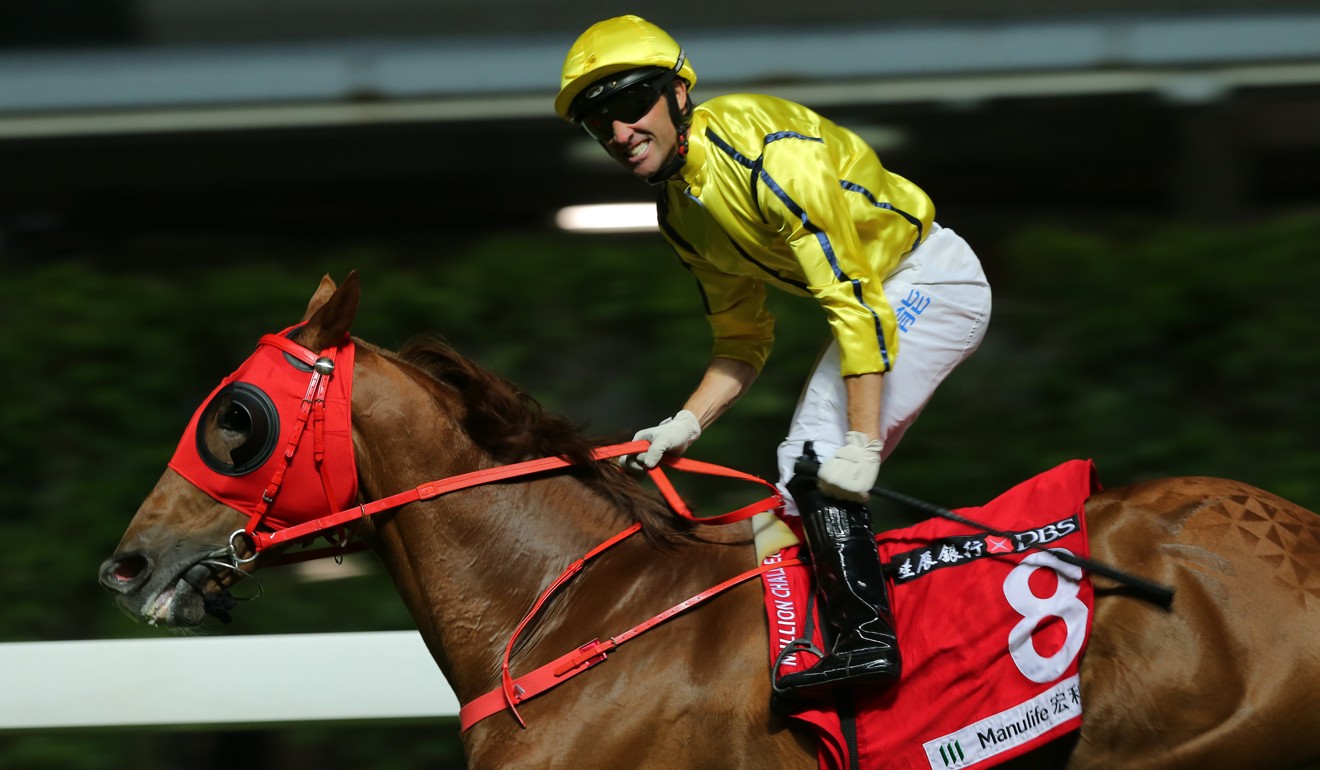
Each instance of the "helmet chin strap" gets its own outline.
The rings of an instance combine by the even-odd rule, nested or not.
[[[662,167],[646,180],[651,186],[659,186],[679,171],[686,162],[690,130],[690,120],[692,104],[690,93],[685,108],[680,109],[677,103],[676,86],[671,84],[665,95],[672,120],[677,132],[675,151]]]

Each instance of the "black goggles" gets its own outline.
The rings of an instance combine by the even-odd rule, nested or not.
[[[578,122],[593,139],[603,142],[613,136],[613,122],[634,123],[646,115],[664,93],[666,87],[673,82],[672,73],[666,73],[661,76],[637,83],[626,87],[602,103],[587,110],[579,117]]]

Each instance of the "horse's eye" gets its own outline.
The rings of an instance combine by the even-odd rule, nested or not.
[[[217,420],[217,425],[222,429],[246,435],[252,431],[252,415],[240,404],[231,402],[227,408],[222,411]]]

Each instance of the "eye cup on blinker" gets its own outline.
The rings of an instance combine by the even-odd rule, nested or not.
[[[269,397],[260,388],[245,382],[236,382],[221,389],[204,409],[197,426],[196,445],[199,457],[212,470],[225,476],[242,476],[262,466],[273,453],[280,432],[278,411]]]

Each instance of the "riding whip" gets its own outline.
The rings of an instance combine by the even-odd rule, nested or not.
[[[1092,573],[1106,577],[1130,588],[1142,597],[1167,609],[1172,604],[1174,591],[1172,587],[1131,574],[1090,558],[1078,556],[1064,551],[1056,551],[1035,543],[1024,544],[1029,549],[1045,552],[1058,559]],[[871,494],[891,500],[931,515],[940,517],[1000,538],[1013,539],[1011,534],[966,517],[946,508],[876,485],[869,490]],[[811,441],[805,443],[802,456],[796,461],[794,472],[815,478],[821,465],[814,452]]]

